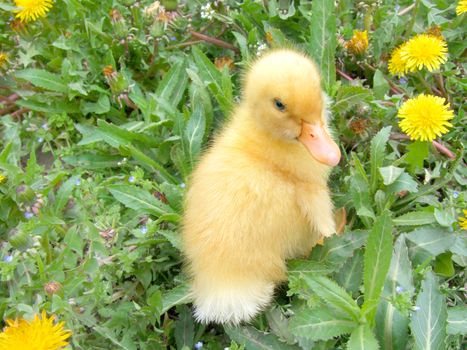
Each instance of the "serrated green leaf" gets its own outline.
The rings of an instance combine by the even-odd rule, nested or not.
[[[388,167],[383,167],[379,168],[379,171],[383,179],[384,186],[385,185],[389,185],[393,183],[404,171],[404,170],[405,169],[392,166],[386,166]]]
[[[445,348],[447,313],[445,298],[439,290],[438,278],[429,270],[421,284],[421,291],[417,297],[416,303],[417,311],[412,312],[411,323],[411,328],[413,337],[415,341],[415,350],[444,350]]]
[[[394,219],[393,221],[396,226],[417,226],[430,224],[436,222],[436,220],[433,213],[422,211],[417,212],[410,212],[400,216]]]
[[[184,283],[162,294],[162,307],[161,314],[163,314],[173,307],[177,305],[181,305],[186,304],[192,301],[190,290],[190,286]]]
[[[206,121],[204,115],[204,111],[198,106],[193,109],[193,112],[187,124],[184,132],[184,136],[186,147],[187,154],[190,158],[190,161],[193,166],[200,153],[203,139],[206,128]]]
[[[412,296],[414,292],[413,276],[412,271],[412,266],[408,254],[408,249],[405,240],[405,235],[399,236],[394,245],[394,250],[392,254],[391,263],[385,284],[383,294],[388,297],[397,295],[396,287],[402,287],[404,291],[408,291],[410,296]]]
[[[360,309],[356,302],[352,298],[343,288],[333,281],[326,277],[312,274],[303,275],[303,279],[313,292],[326,302],[330,306],[339,310],[345,311],[349,318],[356,320],[359,318]]]
[[[413,193],[417,192],[418,190],[418,184],[410,175],[405,172],[403,172],[394,182],[387,187],[387,192],[392,194],[396,194],[399,192],[403,191],[407,191]]]
[[[223,113],[227,116],[230,111],[232,106],[232,93],[231,82],[229,89],[225,90],[226,83],[224,81],[223,75],[228,73],[221,73],[201,50],[194,46],[192,50],[194,60],[198,69],[198,73],[207,85],[209,89],[218,103]]]
[[[372,96],[371,91],[363,87],[359,86],[353,86],[343,85],[338,88],[336,98],[336,102],[332,106],[333,111],[336,113],[344,113],[348,111],[356,105],[366,101],[370,100]]]
[[[58,191],[55,200],[55,212],[58,214],[64,208],[68,201],[72,193],[74,187],[76,186],[76,182],[78,178],[78,176],[73,176],[68,179],[68,180],[64,182]]]
[[[371,185],[371,193],[375,192],[377,188],[378,178],[378,170],[383,164],[386,154],[386,146],[391,130],[392,126],[388,126],[381,129],[373,138],[371,142],[370,151],[370,155]]]
[[[406,238],[410,241],[415,244],[415,247],[410,248],[409,251],[413,250],[416,248],[422,249],[430,253],[434,256],[436,256],[442,253],[447,250],[454,244],[456,237],[445,229],[437,228],[420,228],[406,235]]]
[[[455,271],[452,259],[452,253],[450,252],[446,252],[441,254],[436,257],[434,267],[434,271],[439,275],[446,277],[450,277],[454,275]]]
[[[290,330],[294,335],[307,338],[314,341],[321,340],[327,340],[340,335],[351,333],[358,325],[358,323],[350,319],[340,319],[333,310],[327,307],[313,309],[307,308],[301,310],[292,317],[290,323]]]
[[[343,235],[338,236],[336,235],[326,239],[325,240],[323,246],[314,246],[309,259],[314,261],[319,262],[327,268],[331,268],[334,271],[342,266],[348,258],[352,256],[354,251],[362,246],[366,242],[368,235],[368,231],[357,231],[353,232],[348,232]]]
[[[374,94],[376,99],[383,99],[385,95],[389,92],[390,86],[388,82],[386,80],[383,73],[378,69],[377,69],[373,77],[373,88]]]
[[[68,89],[67,85],[63,79],[59,75],[40,69],[26,69],[21,71],[17,71],[15,74],[16,77],[30,82],[34,85],[45,89],[51,91],[63,93],[67,93]]]
[[[120,156],[115,156],[96,154],[79,154],[81,155],[69,156],[64,156],[62,159],[67,163],[74,166],[81,167],[87,169],[100,169],[104,168],[117,167],[119,162],[123,158]]]
[[[372,200],[370,194],[370,189],[364,177],[358,172],[353,172],[351,180],[350,192],[353,200],[353,204],[356,210],[359,217],[369,217],[373,219],[375,218],[375,214],[372,205]]]
[[[416,169],[420,169],[423,168],[423,164],[424,160],[428,157],[429,151],[429,146],[428,142],[424,141],[415,141],[410,144],[407,147],[408,152],[406,153],[405,160],[409,166],[411,173],[414,173]]]
[[[375,331],[382,350],[394,350],[405,349],[407,343],[408,337],[409,317],[404,315],[389,302],[385,300],[382,300],[378,308],[376,319],[376,324]]]
[[[265,313],[266,318],[269,326],[274,333],[274,334],[278,336],[280,340],[284,341],[289,344],[292,344],[296,342],[294,336],[289,328],[289,319],[283,313],[279,307],[275,307],[268,309]]]
[[[279,340],[275,335],[262,332],[254,328],[249,326],[245,327],[237,327],[223,326],[226,332],[232,340],[240,344],[244,345],[246,349],[251,350],[299,350],[300,348],[296,346],[287,344]]]
[[[354,293],[358,291],[360,287],[362,281],[363,273],[363,254],[361,250],[359,250],[354,253],[353,257],[349,258],[344,264],[338,271],[336,277],[336,281],[350,293]]]
[[[457,335],[455,334],[463,335],[467,334],[467,306],[463,305],[454,307],[447,309],[447,334]]]
[[[108,186],[107,188],[116,199],[124,205],[141,213],[145,213],[152,214],[158,216],[165,214],[167,214],[171,212],[170,208],[154,197],[147,191],[135,186],[121,184],[117,184]]]
[[[183,305],[179,308],[178,320],[175,323],[174,332],[176,344],[179,350],[185,346],[191,349],[193,348],[194,338],[195,335],[194,330],[194,321],[190,310],[187,306]]]
[[[389,211],[385,211],[377,218],[369,235],[364,258],[364,280],[365,300],[362,309],[362,314],[366,317],[370,324],[373,324],[376,310],[385,280],[390,266],[393,242],[392,241],[392,222]]]
[[[106,113],[110,111],[110,101],[107,95],[101,94],[97,102],[83,102],[81,106],[81,110],[84,115],[86,115],[90,113],[101,114],[102,114]]]
[[[166,101],[170,101],[172,106],[177,106],[181,100],[186,89],[188,82],[188,77],[186,73],[186,67],[187,65],[185,60],[182,60],[173,65],[170,69],[164,76],[162,80],[158,85],[155,94],[161,99]]]
[[[347,344],[347,350],[378,350],[379,346],[373,332],[370,328],[368,324],[364,324],[366,325],[361,325],[353,331],[351,335]]]
[[[325,0],[314,0],[312,3],[312,16],[310,26],[310,30],[309,53],[314,59],[320,69],[323,83],[326,91],[329,91],[335,80],[336,69],[335,68],[335,52],[337,43],[336,36],[336,7],[332,2]]]
[[[386,300],[382,299],[377,310],[375,331],[379,342],[383,350],[392,350],[405,349],[408,338],[408,334],[409,318],[394,307],[391,303]],[[395,243],[390,267],[383,290],[383,295],[388,298],[395,297],[398,292],[396,288],[402,288],[402,292],[408,292],[411,297],[414,291],[412,272],[412,267],[408,255],[408,250],[405,241],[404,234],[398,237]]]

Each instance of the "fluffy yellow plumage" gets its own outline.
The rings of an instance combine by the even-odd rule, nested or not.
[[[449,104],[445,104],[445,99],[437,96],[421,94],[415,98],[407,100],[400,108],[398,112],[398,117],[400,118],[399,125],[402,130],[409,135],[412,140],[431,141],[437,137],[447,132],[452,125],[449,121],[453,118],[453,111],[449,109]]]
[[[53,0],[15,0],[15,5],[20,8],[17,12],[16,17],[20,19],[23,22],[30,22],[35,20],[40,17],[45,17],[47,13],[53,5]]]
[[[28,321],[23,319],[17,320],[6,320],[7,325],[0,335],[0,350],[57,350],[62,348],[68,344],[66,340],[70,337],[71,332],[63,329],[64,322],[54,324],[55,316],[48,318],[44,310],[40,316],[36,315],[32,321]]]
[[[285,259],[307,255],[321,236],[329,236],[336,232],[327,182],[330,165],[336,165],[340,157],[339,149],[329,136],[326,124],[325,99],[320,87],[320,77],[314,64],[302,54],[289,50],[277,50],[265,54],[253,65],[246,75],[242,100],[212,146],[205,154],[192,175],[187,195],[183,225],[183,247],[191,277],[196,316],[199,321],[237,324],[250,319],[271,301],[276,284],[286,279]]]

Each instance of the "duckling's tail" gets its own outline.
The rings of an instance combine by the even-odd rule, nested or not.
[[[212,322],[226,324],[236,325],[244,321],[248,321],[266,306],[271,301],[274,290],[274,283],[254,280],[233,281],[231,280],[226,283],[212,285],[212,280],[203,285],[197,280],[193,285],[193,293],[195,308],[195,316],[198,321],[204,323]]]

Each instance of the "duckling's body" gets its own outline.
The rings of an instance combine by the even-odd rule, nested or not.
[[[336,232],[327,182],[330,167],[315,159],[303,142],[299,142],[306,124],[320,125],[326,131],[323,96],[319,84],[319,76],[312,62],[304,56],[288,49],[271,52],[255,64],[247,76],[244,98],[223,130],[203,157],[192,176],[186,200],[183,231],[184,250],[192,280],[192,288],[197,319],[204,322],[237,323],[248,320],[271,301],[275,285],[286,279],[285,259],[307,255],[321,236],[328,236]],[[326,158],[327,163],[335,164],[336,156],[330,160]],[[284,74],[269,70],[285,70]]]

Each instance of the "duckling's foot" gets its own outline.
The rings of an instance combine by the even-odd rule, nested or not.
[[[269,304],[273,296],[274,288],[274,284],[265,282],[252,281],[248,282],[238,283],[234,285],[217,286],[213,288],[204,288],[201,290],[194,290],[195,304],[195,310],[194,314],[197,321],[204,323],[208,323],[212,322],[226,324],[237,325],[242,322],[248,321]]]

